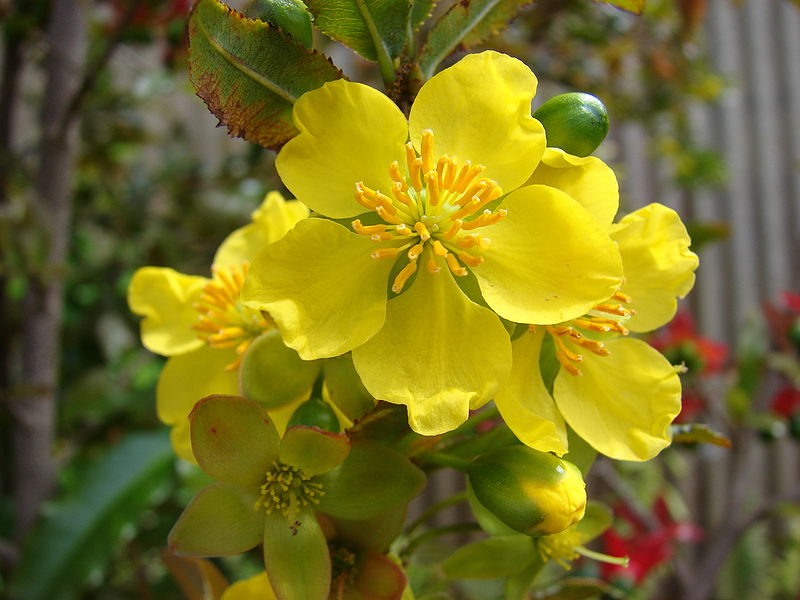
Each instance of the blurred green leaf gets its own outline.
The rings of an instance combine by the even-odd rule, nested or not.
[[[397,58],[405,46],[410,5],[407,0],[307,0],[307,4],[315,19],[315,24],[322,32],[352,49],[369,60],[378,61],[381,55]]]
[[[646,0],[595,0],[593,1],[609,4],[623,10],[637,14],[641,14],[645,11],[646,4]]]
[[[505,577],[515,574],[535,561],[538,557],[533,538],[518,534],[511,534],[492,537],[460,547],[444,562],[442,566],[446,575],[453,579],[484,579]]]
[[[411,0],[411,8],[409,18],[409,22],[413,31],[418,30],[431,15],[434,7],[438,0]]]
[[[171,479],[174,457],[167,433],[160,431],[156,433],[132,433],[84,469],[73,493],[53,503],[30,537],[24,549],[20,565],[11,584],[11,597],[27,600],[58,600],[77,597],[90,571],[104,567],[111,555],[110,550],[119,542],[124,530],[135,526],[141,513],[155,502]]]
[[[600,597],[612,599],[626,597],[622,591],[599,579],[571,577],[560,582],[549,588],[539,591],[531,597],[536,600],[586,600]]]
[[[216,0],[199,0],[193,10],[189,23],[190,56],[189,61],[191,82],[212,113],[228,128],[228,134],[272,148],[279,147],[298,133],[292,121],[292,106],[299,96],[343,75],[325,56],[313,50],[308,50],[275,27],[265,22],[249,19]]]
[[[311,16],[302,1],[298,0],[255,0],[245,13],[248,18],[261,20],[277,26],[294,39],[302,43],[306,49],[311,49],[313,44]]]
[[[724,222],[695,222],[687,223],[687,228],[691,241],[691,249],[696,252],[709,244],[726,239],[730,236],[730,227],[728,223]]]
[[[471,48],[503,30],[517,14],[520,8],[532,3],[532,0],[464,0],[453,5],[434,25],[429,34],[420,54],[419,62],[423,75],[426,79],[431,77],[440,63],[459,47]]]

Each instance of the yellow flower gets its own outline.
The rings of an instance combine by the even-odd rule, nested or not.
[[[222,595],[221,600],[251,600],[255,599],[264,600],[277,600],[269,580],[266,572],[262,572],[247,579],[236,582],[226,589]]]
[[[620,460],[649,460],[670,443],[669,426],[680,410],[680,383],[676,370],[661,354],[641,340],[625,338],[629,331],[646,332],[669,322],[677,309],[677,298],[683,298],[693,286],[698,257],[689,250],[690,239],[677,213],[660,204],[652,204],[634,212],[612,225],[618,202],[599,202],[592,190],[601,188],[616,189],[613,173],[597,158],[575,158],[555,149],[548,149],[532,180],[563,188],[595,215],[599,223],[618,244],[623,262],[624,282],[620,289],[583,315],[559,323],[532,327],[513,342],[513,368],[507,385],[496,395],[496,403],[505,420],[522,442],[534,448],[563,455],[568,449],[565,422],[601,453]],[[559,362],[551,397],[540,370],[540,363],[552,357]]]
[[[211,394],[238,394],[237,372],[242,354],[256,337],[275,326],[258,311],[242,306],[238,296],[250,262],[262,247],[277,240],[297,222],[308,214],[306,207],[297,201],[285,201],[279,193],[271,192],[252,216],[252,223],[234,231],[226,238],[216,252],[210,278],[183,274],[168,268],[146,267],[137,270],[131,281],[128,292],[129,307],[135,313],[144,317],[141,326],[142,344],[152,352],[170,357],[163,369],[156,389],[157,411],[160,421],[172,426],[172,440],[176,453],[184,459],[194,462],[190,446],[187,416],[197,400]]]
[[[511,361],[509,336],[500,318],[518,322],[557,323],[579,316],[616,291],[621,281],[621,262],[616,245],[579,203],[554,187],[536,185],[524,187],[545,150],[544,128],[529,114],[537,80],[521,61],[493,52],[470,55],[424,84],[407,119],[390,99],[367,86],[338,79],[300,97],[292,115],[300,134],[284,146],[275,163],[286,186],[314,211],[329,218],[308,218],[257,257],[242,289],[245,305],[268,311],[278,325],[286,343],[307,360],[350,352],[365,386],[375,398],[408,406],[410,426],[417,432],[431,436],[453,429],[466,419],[469,411],[486,403],[508,377]]]

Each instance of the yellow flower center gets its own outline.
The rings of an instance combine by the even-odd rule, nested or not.
[[[320,503],[320,499],[324,494],[322,484],[311,481],[312,476],[302,470],[292,466],[273,461],[273,466],[266,474],[266,482],[260,487],[261,497],[255,502],[254,510],[265,510],[268,515],[277,510],[283,514],[290,520],[294,519],[300,508]]]
[[[241,304],[239,300],[242,286],[249,267],[247,262],[224,269],[212,267],[212,277],[204,287],[199,301],[193,305],[199,314],[197,323],[193,327],[208,345],[215,348],[235,348],[237,357],[235,361],[225,367],[227,371],[236,370],[239,366],[244,353],[253,339],[272,327],[271,321],[260,311],[249,308]]]
[[[567,570],[571,569],[571,565],[569,561],[573,561],[579,557],[579,553],[577,549],[584,540],[578,531],[573,527],[556,534],[542,536],[537,538],[539,554],[544,562],[552,560]]]
[[[582,362],[583,356],[579,349],[586,350],[600,356],[608,356],[610,353],[603,343],[586,337],[580,330],[604,333],[617,333],[623,335],[628,335],[629,331],[622,323],[636,313],[622,305],[631,302],[631,297],[618,291],[609,300],[596,306],[584,316],[556,325],[547,325],[546,330],[554,340],[556,357],[562,366],[571,374],[576,376],[582,373],[575,364]]]
[[[444,155],[433,161],[433,131],[425,130],[422,135],[421,150],[419,156],[410,142],[406,144],[406,164],[403,170],[396,160],[389,166],[389,174],[392,180],[391,196],[369,188],[362,181],[355,184],[355,200],[376,214],[383,223],[364,225],[359,218],[351,223],[355,232],[369,237],[377,243],[394,242],[380,247],[371,253],[373,259],[395,258],[405,252],[408,261],[395,278],[392,287],[393,292],[400,293],[408,280],[416,272],[418,261],[426,248],[431,249],[425,267],[432,273],[440,272],[444,264],[455,276],[467,276],[467,267],[476,267],[483,263],[482,253],[489,247],[490,240],[476,232],[479,228],[499,222],[508,212],[504,209],[492,209],[486,206],[502,196],[502,189],[495,181],[481,176],[486,167]]]

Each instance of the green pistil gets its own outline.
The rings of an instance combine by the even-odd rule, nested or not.
[[[320,483],[311,481],[312,476],[300,469],[274,461],[272,467],[266,474],[266,482],[260,487],[261,497],[254,506],[255,510],[265,510],[268,515],[275,511],[279,511],[292,520],[301,508],[319,503],[324,492]]]

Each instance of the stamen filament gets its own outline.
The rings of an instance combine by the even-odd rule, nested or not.
[[[392,286],[392,291],[397,294],[400,293],[408,280],[415,272],[417,270],[417,266],[416,262],[409,262],[398,274],[395,279]]]

